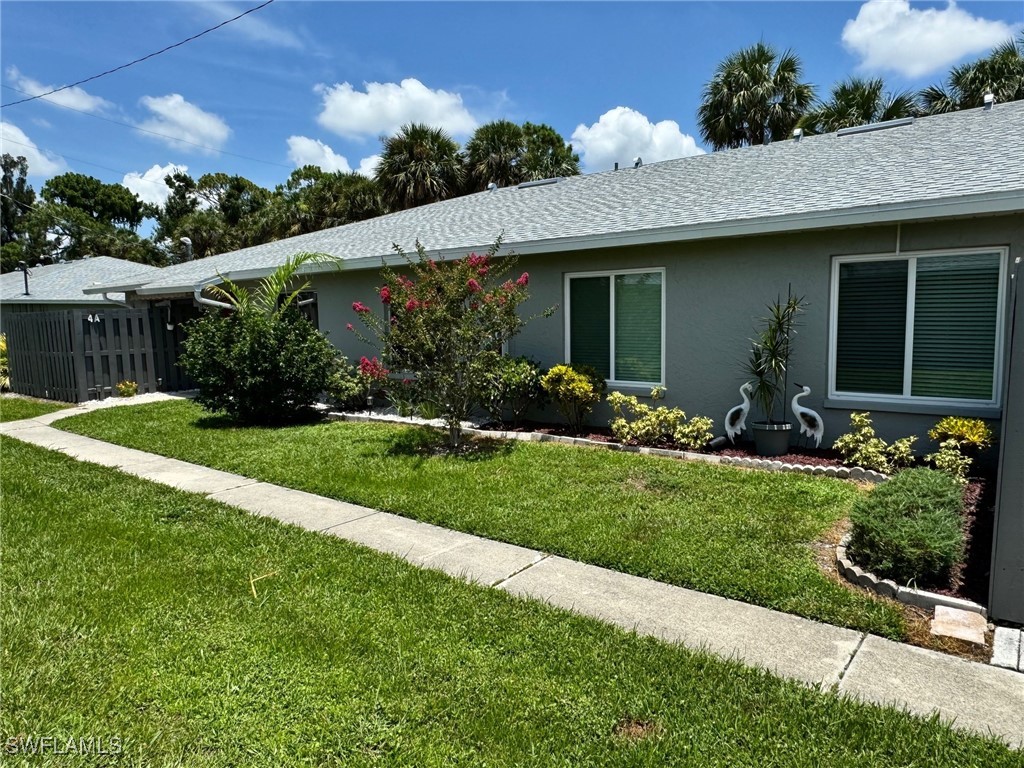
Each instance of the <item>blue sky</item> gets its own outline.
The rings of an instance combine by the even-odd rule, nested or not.
[[[641,155],[647,163],[703,151],[694,116],[703,86],[725,54],[762,39],[780,49],[791,48],[802,58],[806,77],[825,96],[831,84],[850,74],[883,76],[891,89],[915,89],[942,79],[951,65],[983,54],[1024,27],[1024,4],[1017,2],[919,2],[873,0],[863,2],[455,3],[363,3],[278,0],[263,10],[164,55],[49,98],[62,106],[39,100],[2,109],[2,151],[29,157],[32,183],[38,189],[48,176],[70,170],[125,184],[149,201],[160,202],[167,190],[160,181],[173,164],[196,176],[215,171],[241,174],[268,188],[282,182],[296,165],[312,162],[328,169],[372,171],[381,135],[412,119],[440,125],[463,141],[475,125],[497,118],[550,123],[581,152],[585,171],[599,171]],[[0,6],[3,104],[110,69],[186,38],[260,2],[4,2]]]

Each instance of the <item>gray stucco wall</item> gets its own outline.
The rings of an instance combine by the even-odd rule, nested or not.
[[[534,319],[512,343],[510,353],[530,355],[547,367],[564,361],[564,275],[569,272],[644,267],[666,268],[666,404],[715,418],[717,433],[721,433],[724,413],[740,401],[737,389],[744,380],[741,365],[748,352],[750,336],[767,303],[791,289],[809,302],[795,344],[790,379],[810,386],[813,392],[801,402],[821,413],[826,425],[825,445],[847,430],[850,411],[871,410],[879,435],[888,440],[908,434],[919,434],[918,451],[928,448],[926,432],[948,409],[934,408],[925,413],[901,413],[898,406],[854,404],[844,407],[826,407],[831,266],[833,256],[894,252],[898,228],[889,226],[576,252],[522,258],[516,270],[530,272],[531,299],[524,305],[524,314],[537,314],[548,306],[559,305],[554,317]],[[1009,246],[1011,260],[1024,252],[1024,217],[1002,216],[903,224],[900,233],[902,252],[963,247]],[[349,321],[360,327],[350,306],[356,299],[378,309],[375,288],[381,283],[376,272],[354,271],[316,277],[321,328],[350,359],[374,352],[344,329]],[[594,424],[607,419],[607,411],[595,412]]]

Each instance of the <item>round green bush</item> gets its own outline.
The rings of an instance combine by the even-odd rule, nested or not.
[[[198,385],[199,393],[196,399],[207,410],[225,412],[241,422],[253,424],[271,424],[292,422],[307,416],[321,393],[328,388],[335,365],[336,352],[324,336],[294,308],[270,315],[252,307],[225,314],[210,312],[190,323],[184,352],[178,361]]]
[[[848,550],[858,565],[880,577],[889,578],[901,584],[915,583],[919,586],[941,583],[949,574],[951,568],[963,559],[965,542],[962,525],[963,487],[946,473],[921,468],[902,471],[856,502],[851,512],[852,531]]]

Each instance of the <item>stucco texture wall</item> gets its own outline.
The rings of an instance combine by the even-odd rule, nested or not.
[[[724,414],[741,400],[737,388],[746,380],[741,367],[749,350],[749,340],[767,304],[790,289],[808,302],[795,343],[789,380],[810,386],[812,391],[801,403],[820,412],[826,425],[824,446],[847,430],[851,410],[871,410],[879,435],[888,440],[910,434],[920,435],[919,451],[929,447],[925,433],[948,409],[922,413],[902,413],[897,406],[852,404],[848,407],[826,407],[831,266],[834,256],[895,252],[897,226],[881,226],[639,247],[578,251],[521,258],[515,272],[529,271],[531,299],[522,306],[526,315],[540,314],[547,306],[559,306],[552,318],[535,318],[511,344],[512,355],[527,354],[547,367],[565,361],[564,275],[574,272],[663,266],[666,276],[666,404],[714,418],[716,433],[721,434]],[[1004,216],[905,224],[900,227],[901,252],[999,245],[1010,248],[1010,264],[1024,253],[1024,216]],[[358,299],[376,309],[380,306],[375,290],[381,281],[375,271],[345,271],[315,278],[321,330],[352,360],[375,352],[345,329],[348,322],[360,327],[350,304]],[[595,411],[594,424],[607,420],[607,409]]]

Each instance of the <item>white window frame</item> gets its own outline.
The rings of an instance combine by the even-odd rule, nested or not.
[[[828,371],[828,396],[830,400],[869,404],[914,404],[962,408],[1001,408],[1005,346],[1007,284],[1009,269],[1009,248],[1005,246],[992,246],[920,251],[909,251],[832,257],[828,347],[829,362]],[[913,367],[913,345],[917,260],[921,258],[998,253],[1000,260],[996,314],[996,330],[992,397],[986,400],[940,397],[912,396],[911,391]],[[840,269],[843,264],[871,261],[904,261],[908,263],[907,305],[905,325],[904,378],[902,395],[838,391],[836,385],[838,309]]]
[[[570,364],[571,336],[571,319],[572,315],[570,281],[577,278],[610,277],[609,301],[609,356],[609,368],[610,376],[606,384],[615,387],[627,387],[648,388],[665,386],[666,334],[666,269],[662,267],[649,267],[566,273],[564,277],[564,340],[563,356],[565,364]],[[615,378],[615,277],[621,275],[659,273],[661,278],[661,304],[660,373],[658,382],[647,382],[620,380]]]

